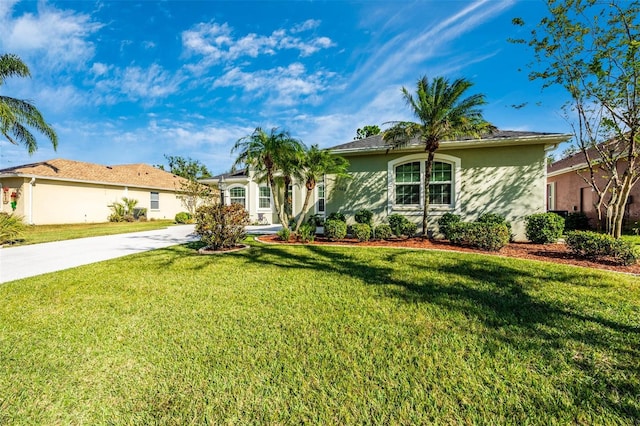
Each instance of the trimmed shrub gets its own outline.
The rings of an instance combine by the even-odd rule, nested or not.
[[[391,238],[393,235],[393,233],[390,226],[386,224],[381,224],[374,228],[374,237],[378,239],[386,240]]]
[[[577,256],[596,260],[608,257],[624,265],[631,265],[636,263],[638,258],[631,244],[623,240],[617,239],[609,235],[590,231],[571,231],[566,233],[566,243],[569,250]]]
[[[554,213],[541,213],[528,216],[525,218],[526,224],[526,235],[529,240],[534,243],[540,244],[555,243],[562,235],[564,228],[564,218]]]
[[[180,212],[175,215],[175,222],[179,224],[184,224],[191,223],[192,219],[192,217],[190,213],[186,212]]]
[[[585,231],[591,229],[588,218],[585,213],[581,212],[573,212],[568,214],[565,220],[565,224],[564,231],[574,231],[578,230]]]
[[[347,227],[345,222],[340,220],[334,219],[329,219],[325,221],[324,228],[324,235],[331,241],[339,240],[345,238],[347,234]]]
[[[451,213],[446,213],[438,219],[439,231],[443,234],[445,239],[451,240],[451,230],[453,225],[461,222],[461,216]]]
[[[364,223],[357,223],[352,226],[352,233],[358,240],[362,242],[369,241],[371,234],[371,228],[368,224]]]
[[[220,204],[202,206],[197,210],[195,219],[196,223],[195,232],[208,247],[217,250],[235,247],[246,237],[245,226],[250,223],[248,212],[239,204],[234,203],[230,205],[218,205]]]
[[[453,244],[469,246],[489,251],[498,251],[508,244],[510,239],[510,231],[506,224],[502,223],[497,223],[475,222],[471,223],[463,222],[458,222],[450,225],[450,240]]]
[[[364,209],[357,211],[354,216],[355,221],[360,224],[366,224],[370,226],[371,228],[372,224],[373,212],[369,210],[365,209]]]
[[[315,228],[315,227],[319,227],[324,225],[324,218],[322,215],[318,214],[314,214],[314,215],[309,216],[306,222],[306,223]]]
[[[315,227],[308,224],[304,224],[299,227],[297,234],[297,240],[303,243],[313,242],[315,238]]]
[[[405,216],[398,214],[391,214],[387,219],[392,230],[393,234],[399,237],[402,236],[413,237],[416,233],[417,229],[417,225],[414,223],[409,221]]]
[[[5,213],[0,213],[0,244],[10,243],[17,240],[25,229],[26,227],[21,217],[16,216]]]
[[[346,217],[343,213],[337,212],[332,212],[327,216],[327,220],[337,220],[346,223]]]
[[[291,233],[290,229],[286,228],[283,228],[278,231],[277,231],[276,235],[278,236],[280,240],[285,241],[289,241],[291,234]]]

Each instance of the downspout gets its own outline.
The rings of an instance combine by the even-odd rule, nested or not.
[[[28,223],[33,226],[33,197],[34,191],[33,187],[35,186],[36,177],[32,177],[31,181],[29,183],[29,201],[28,212],[29,214],[28,219]]]

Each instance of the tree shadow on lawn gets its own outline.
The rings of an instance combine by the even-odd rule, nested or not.
[[[466,262],[460,262],[460,255],[431,252],[424,253],[390,249],[379,252],[379,261],[372,262],[369,254],[361,258],[349,249],[332,248],[314,245],[301,246],[294,250],[273,245],[255,246],[242,256],[249,262],[274,265],[282,268],[332,272],[360,280],[367,285],[382,286],[382,294],[403,300],[411,304],[434,304],[483,322],[492,333],[491,338],[520,350],[534,352],[559,369],[564,362],[575,366],[592,380],[565,384],[578,407],[586,396],[597,399],[597,403],[632,419],[640,419],[640,408],[637,397],[640,393],[640,385],[637,378],[640,374],[640,328],[634,318],[625,318],[624,322],[587,314],[583,299],[578,302],[545,300],[530,295],[542,286],[555,282],[571,286],[582,286],[588,278],[597,279],[597,274],[580,270],[559,274],[556,269],[520,269],[507,265],[504,259],[478,256]],[[410,278],[400,278],[392,265],[398,263],[413,271]],[[603,301],[592,300],[602,310]]]

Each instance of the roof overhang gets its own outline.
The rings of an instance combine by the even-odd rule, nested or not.
[[[2,173],[0,176],[0,180],[4,179],[17,178],[43,180],[78,183],[94,185],[100,185],[132,188],[167,191],[179,191],[177,187],[172,188],[148,186],[132,184],[114,182],[85,180],[68,178],[59,178],[50,176],[33,174],[13,173]]]
[[[552,150],[560,144],[570,139],[574,135],[568,134],[551,134],[547,135],[540,135],[524,136],[512,138],[499,138],[477,139],[450,141],[441,141],[438,151],[458,149],[467,149],[491,147],[517,146],[528,145],[544,145],[545,150]],[[331,152],[340,155],[362,155],[388,152],[390,148],[385,146],[379,146],[377,147],[355,148],[331,150]],[[424,151],[424,145],[417,144],[395,150],[397,151],[406,152],[419,152]]]

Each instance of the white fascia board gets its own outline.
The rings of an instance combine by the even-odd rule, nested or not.
[[[37,183],[38,180],[45,180],[63,182],[82,183],[87,184],[111,186],[154,190],[173,191],[177,191],[179,192],[177,188],[156,187],[131,184],[126,183],[99,181],[84,180],[68,178],[61,178],[32,174],[0,174],[0,179],[11,178],[35,178]]]

